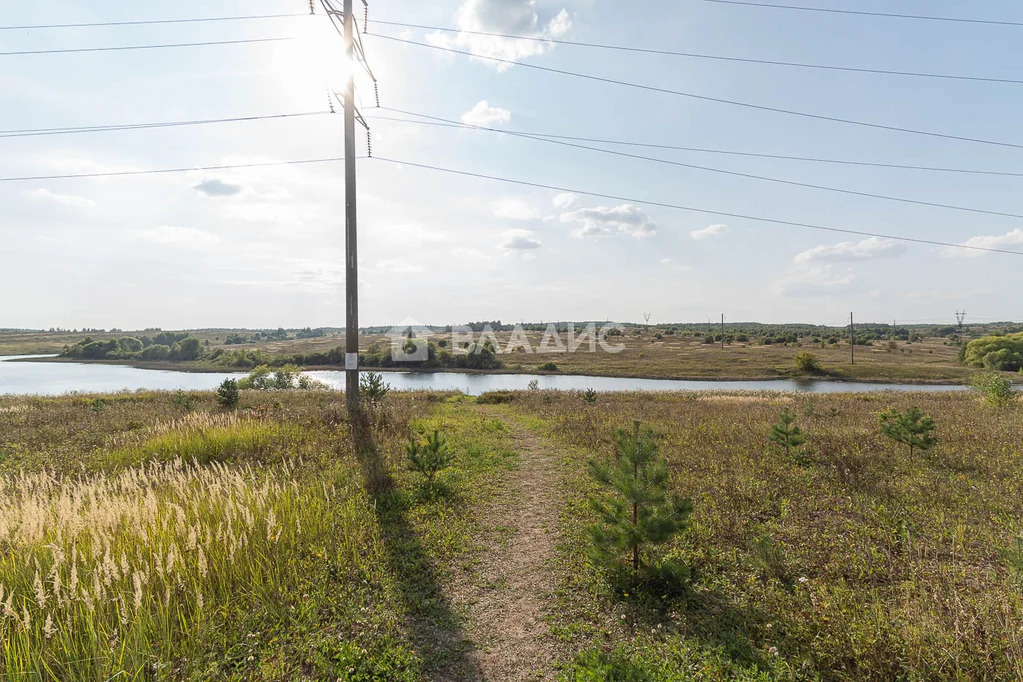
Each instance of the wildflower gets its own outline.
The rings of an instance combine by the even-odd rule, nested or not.
[[[806,576],[801,576],[798,580],[799,583],[804,584],[808,582],[808,578],[804,577]]]
[[[52,616],[48,614],[44,623],[43,631],[46,639],[51,639],[54,633],[55,633],[56,629],[53,623]]]
[[[771,646],[768,650],[768,652],[772,655],[776,656],[778,655],[778,651],[777,647],[773,646]]]

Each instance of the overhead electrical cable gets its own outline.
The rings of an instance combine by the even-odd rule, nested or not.
[[[0,26],[0,31],[21,30],[31,30],[73,28],[106,27],[150,25],[237,21],[305,17],[309,14],[293,13],[283,14],[241,15],[234,16],[216,17],[180,18],[152,20],[136,20],[51,24]]]
[[[242,164],[228,164],[205,166],[122,171],[111,171],[86,173],[7,177],[0,177],[0,182],[35,181],[49,180],[131,176],[160,174],[254,168],[298,165],[343,162],[345,157],[330,157],[326,158],[267,162],[257,162]],[[355,157],[361,159],[367,157]]]
[[[217,41],[210,41],[183,43],[153,44],[122,46],[111,46],[80,48],[67,48],[36,50],[25,50],[0,52],[0,56],[19,56],[53,54],[82,53],[121,51],[214,46],[278,42],[295,40],[295,37],[272,37],[268,38],[260,38]]]
[[[834,187],[790,180],[686,163],[672,160],[589,146],[571,142],[543,138],[527,134],[467,124],[460,125],[467,129],[476,129],[505,134],[551,144],[592,151],[605,154],[702,171],[805,188],[930,207],[1011,218],[1023,219],[1023,214],[1019,214],[946,204]],[[455,121],[418,113],[382,107],[384,109],[410,115],[431,119],[450,124],[457,124]]]
[[[331,115],[327,110],[316,112],[305,112],[208,119],[122,124],[26,129],[0,130],[0,138],[11,138],[118,131],[190,126],[225,123],[272,120],[325,115]]]
[[[378,38],[481,59],[518,66],[525,68],[626,87],[750,109],[862,127],[987,145],[1023,149],[1023,144],[1013,143],[969,137],[843,118],[728,99],[715,97],[577,72],[485,55],[381,34],[371,34]]]
[[[744,0],[702,0],[709,3],[746,6],[764,8],[863,16],[959,23],[993,25],[1019,27],[1023,26],[1023,21],[994,20],[926,15],[920,15],[901,13],[892,13],[858,10],[804,6],[800,6]]]
[[[656,55],[776,66],[894,76],[1016,84],[1023,84],[1023,79],[921,72],[821,64],[750,58],[649,48],[570,40],[537,36],[518,35],[444,27],[374,19],[374,23],[384,25],[435,31],[460,33],[506,39],[521,40],[571,46]]]
[[[1023,256],[1023,251],[983,247],[932,240],[826,226],[809,223],[775,219],[752,215],[721,211],[589,191],[466,171],[378,156],[373,159],[401,166],[405,166],[463,176],[489,180],[565,193],[570,193],[599,198],[724,217],[837,233],[879,238],[912,243],[985,252]]]
[[[1000,171],[947,167],[937,167],[814,157],[809,157],[685,146],[601,138],[561,135],[530,131],[502,129],[474,126],[458,122],[447,123],[429,120],[416,120],[376,115],[372,115],[367,117],[372,119],[421,125],[452,128],[472,128],[524,135],[537,138],[546,138],[645,148],[725,155],[816,163],[934,172],[1016,177],[1023,177],[1023,172]],[[405,112],[387,107],[380,107],[381,110],[388,110],[401,113]],[[416,112],[406,112],[410,115],[422,116]]]

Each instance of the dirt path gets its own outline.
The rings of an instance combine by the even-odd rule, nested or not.
[[[467,617],[467,635],[475,646],[470,655],[478,672],[476,678],[489,681],[549,679],[558,648],[551,640],[544,617],[557,579],[554,560],[558,518],[562,501],[560,457],[553,443],[534,433],[504,414],[495,411],[490,414],[506,423],[512,443],[520,458],[517,468],[511,471],[505,488],[484,513],[484,522],[495,538],[472,572],[456,583],[451,599],[465,610]]]

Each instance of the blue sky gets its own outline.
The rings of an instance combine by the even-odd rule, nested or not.
[[[1021,257],[953,250],[759,223],[471,178],[367,159],[359,161],[361,324],[384,324],[410,317],[429,323],[570,319],[699,321],[725,313],[729,320],[802,321],[839,325],[854,311],[860,320],[951,321],[958,307],[972,320],[1023,318]],[[129,177],[0,183],[0,327],[343,326],[343,168],[324,164]],[[376,3],[370,8],[370,31],[562,69],[779,108],[1023,144],[1023,85],[937,80],[798,69],[487,39],[374,24],[374,19],[753,58],[1020,79],[1019,28],[845,16],[721,5],[692,0],[652,1],[635,8],[600,0],[443,0]],[[330,40],[319,17],[238,22],[0,32],[0,51],[301,36],[302,41],[103,53],[0,56],[0,130],[95,125],[323,111],[327,79],[339,86],[339,39]],[[902,134],[757,111],[545,73],[366,36],[365,43],[387,107],[525,131],[763,153],[1023,172],[1023,150]],[[616,196],[893,235],[1023,250],[1023,221],[801,188],[628,159],[485,132],[428,127],[371,118],[374,155]],[[2,177],[310,159],[342,155],[341,115],[164,129],[0,139]],[[1002,212],[1023,214],[1022,178],[855,167],[685,152],[631,149],[638,153],[751,174]],[[5,11],[4,25],[303,12],[305,0],[187,1],[159,11],[107,0],[83,4],[42,0]],[[991,0],[980,10],[956,0],[900,3],[900,11],[1023,21],[1015,2]],[[818,1],[821,6],[891,11],[890,3]],[[366,116],[396,116],[373,108],[372,88],[360,77],[360,95]]]

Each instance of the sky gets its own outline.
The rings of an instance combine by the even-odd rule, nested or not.
[[[967,310],[967,321],[1023,319],[1023,258],[754,221],[755,217],[909,238],[1023,251],[1023,219],[825,191],[670,165],[480,130],[394,121],[417,118],[397,110],[490,128],[695,148],[896,164],[1023,173],[1023,149],[880,130],[679,96],[529,68],[528,64],[726,100],[958,136],[1023,144],[1023,85],[840,72],[610,50],[472,35],[471,30],[733,57],[1023,80],[1017,49],[1023,28],[790,11],[689,0],[657,0],[626,4],[604,0],[395,0],[371,3],[365,49],[379,87],[379,110],[367,75],[356,69],[359,107],[372,129],[372,157],[358,160],[360,325],[384,325],[411,318],[429,324],[605,319],[627,322],[676,322],[714,320],[843,324],[848,320],[953,323],[955,310]],[[339,162],[114,177],[0,181],[0,328],[291,327],[344,326],[344,175]],[[0,52],[289,37],[296,40],[147,50],[0,56],[0,131],[311,113],[283,119],[73,134],[0,137],[0,178],[215,166],[342,157],[342,115],[329,115],[327,90],[344,84],[343,47],[318,6],[316,16],[162,25],[0,31]],[[583,142],[594,146],[734,172],[1000,213],[1023,214],[1022,178],[816,163]],[[309,12],[307,0],[211,0],[161,5],[40,0],[6,7],[2,26]],[[990,0],[981,8],[956,0],[905,0],[897,9],[912,13],[1023,21],[1018,2]],[[792,0],[806,5],[892,12],[885,0]],[[426,169],[423,165],[544,185],[551,189]],[[379,20],[457,29],[448,32],[384,25]],[[356,133],[360,158],[367,155],[366,132]]]

